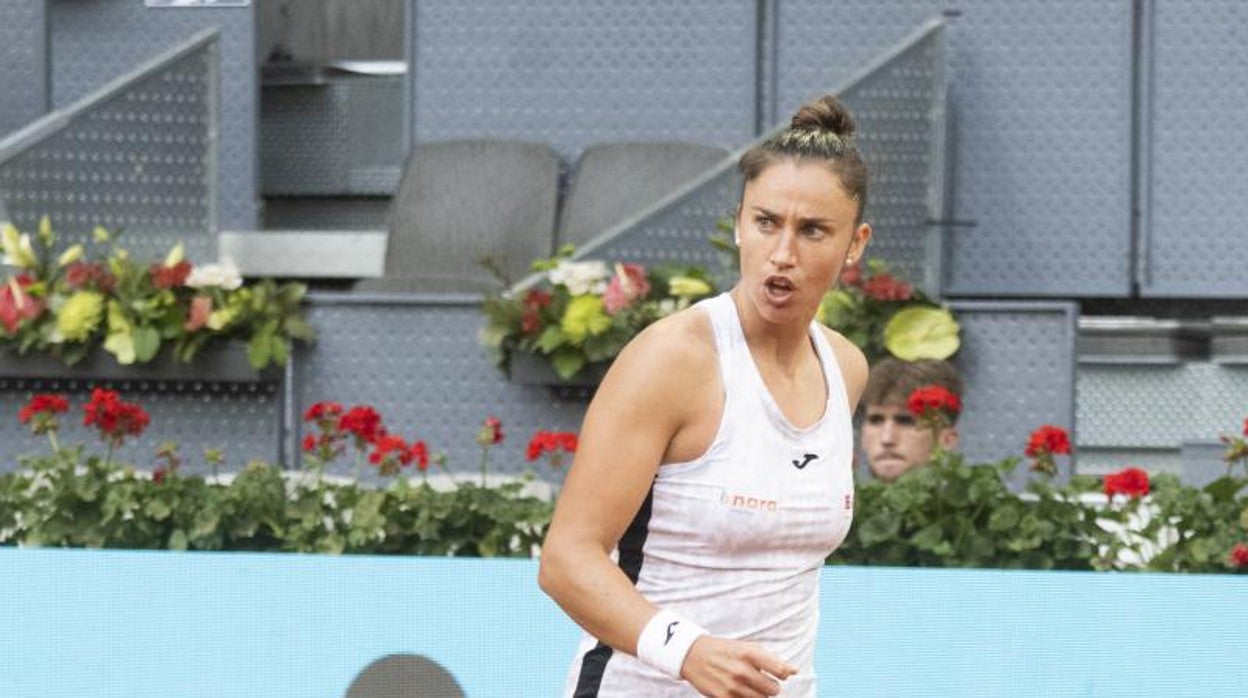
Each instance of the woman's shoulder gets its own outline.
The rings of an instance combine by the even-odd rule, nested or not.
[[[849,396],[851,407],[856,406],[859,398],[864,390],[869,371],[869,364],[862,350],[836,330],[820,324],[821,329],[836,357]]]
[[[690,364],[700,365],[715,354],[714,336],[709,314],[697,306],[687,308],[662,318],[648,326],[633,339],[625,350],[673,368],[680,368]]]

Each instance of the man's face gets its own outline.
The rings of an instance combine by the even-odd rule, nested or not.
[[[934,443],[932,431],[920,427],[912,414],[901,404],[876,404],[867,406],[864,411],[861,429],[861,442],[872,474],[881,480],[891,481],[908,471],[926,464],[931,460]],[[939,435],[947,447],[951,447],[950,441],[956,443],[956,432],[948,428]]]

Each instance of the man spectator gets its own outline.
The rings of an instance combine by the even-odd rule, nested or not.
[[[921,426],[907,406],[908,398],[915,389],[928,386],[941,386],[960,398],[963,391],[962,380],[956,369],[947,361],[933,360],[905,361],[890,357],[872,366],[867,384],[861,400],[861,424],[860,441],[870,471],[874,477],[890,482],[904,473],[928,463],[937,444],[946,450],[953,450],[958,445],[957,414],[948,415],[948,426],[935,432]]]

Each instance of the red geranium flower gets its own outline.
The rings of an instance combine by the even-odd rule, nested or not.
[[[1236,543],[1230,552],[1229,557],[1229,561],[1232,566],[1239,568],[1248,568],[1248,547],[1243,543]]]
[[[24,424],[29,423],[35,416],[43,414],[53,415],[67,412],[70,404],[64,395],[56,394],[36,394],[31,399],[19,412],[19,421]]]
[[[411,464],[414,456],[405,440],[397,435],[388,434],[379,437],[373,442],[374,450],[367,456],[370,463],[379,467],[379,472],[384,476],[394,475],[403,467]]]
[[[163,484],[168,473],[168,469],[164,467],[156,467],[152,473],[152,479],[154,483],[158,485]]]
[[[322,401],[314,404],[306,410],[302,420],[309,422],[319,420],[323,418],[331,418],[336,419],[342,415],[343,411],[343,407],[340,403],[328,401]]]
[[[485,420],[482,426],[477,432],[476,439],[481,446],[486,447],[501,443],[504,437],[501,422],[497,417],[489,416]]]
[[[949,427],[961,410],[961,403],[957,395],[941,385],[927,385],[914,390],[907,399],[907,409],[920,423],[925,428],[936,431]]]
[[[189,261],[184,260],[172,266],[166,266],[160,263],[152,264],[149,269],[149,273],[153,286],[160,289],[170,289],[184,285],[193,267]]]
[[[318,441],[317,437],[311,434],[308,434],[304,436],[302,443],[302,449],[306,452],[312,452],[318,447]]]
[[[1246,418],[1244,424],[1243,431],[1243,435],[1248,438],[1248,418]]]
[[[886,273],[881,273],[873,276],[861,284],[862,291],[869,297],[882,301],[900,301],[909,300],[913,295],[913,287],[909,284],[898,279]]]
[[[423,472],[428,470],[429,462],[429,456],[426,443],[422,440],[418,440],[411,445],[410,455],[416,464],[418,469]]]
[[[522,298],[521,332],[527,335],[537,334],[541,328],[541,321],[540,310],[550,305],[554,297],[548,292],[537,289],[529,289]]]
[[[340,417],[338,426],[342,431],[353,434],[357,440],[357,447],[366,444],[370,444],[386,432],[382,425],[381,416],[374,408],[364,405],[353,406],[353,407]]]
[[[84,426],[94,426],[100,433],[101,438],[115,447],[120,445],[126,436],[140,436],[150,423],[150,415],[137,404],[124,402],[115,391],[97,388],[93,390],[91,400],[84,407]]]
[[[1104,479],[1104,493],[1112,498],[1113,495],[1120,494],[1134,498],[1149,494],[1149,477],[1147,472],[1139,468],[1133,467],[1128,467],[1116,473],[1106,475]]]
[[[115,279],[102,263],[76,262],[66,267],[65,272],[66,285],[73,290],[79,290],[92,286],[101,291],[107,293],[115,287]]]
[[[539,429],[535,432],[528,445],[526,455],[528,461],[534,461],[547,453],[551,453],[551,466],[557,468],[562,464],[563,453],[571,454],[575,453],[578,443],[577,433],[571,432],[552,432]]]
[[[19,419],[22,424],[30,424],[32,433],[40,435],[57,430],[59,426],[57,415],[68,411],[69,403],[65,396],[58,394],[35,394],[28,403],[19,410]]]
[[[1035,459],[1030,469],[1053,475],[1057,474],[1057,467],[1053,457],[1054,455],[1071,453],[1071,446],[1068,433],[1060,427],[1049,425],[1043,425],[1032,433],[1025,450],[1025,455]]]
[[[1049,425],[1042,425],[1031,434],[1025,453],[1029,457],[1035,457],[1043,453],[1056,454],[1071,454],[1071,446],[1068,433],[1060,427]]]

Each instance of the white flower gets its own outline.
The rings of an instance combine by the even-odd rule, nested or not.
[[[605,293],[607,286],[607,280],[610,273],[608,266],[603,261],[597,260],[574,262],[563,260],[550,273],[551,283],[564,285],[572,295],[594,294],[599,295]]]
[[[660,317],[665,317],[679,311],[679,305],[677,301],[669,298],[660,301],[658,307]]]
[[[3,250],[3,259],[0,263],[26,269],[37,266],[37,259],[33,251],[30,235],[21,233],[10,223],[5,222],[0,236],[0,244]]]
[[[196,288],[209,287],[219,287],[226,290],[233,290],[239,288],[242,284],[242,279],[239,270],[232,260],[227,258],[218,264],[207,264],[194,267],[188,277],[186,282],[188,286]]]

